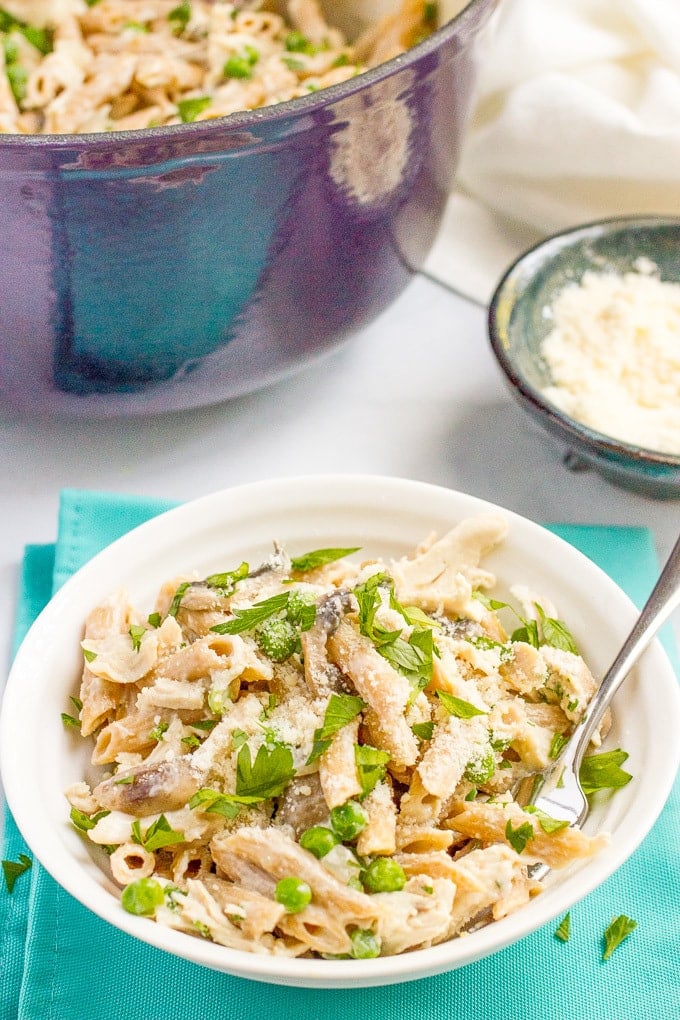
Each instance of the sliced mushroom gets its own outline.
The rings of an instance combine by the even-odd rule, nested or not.
[[[94,789],[93,794],[101,806],[111,811],[120,811],[140,817],[182,808],[199,789],[202,779],[201,775],[192,768],[189,755],[179,758],[158,762],[151,766],[143,765],[120,774],[102,782]]]
[[[293,779],[288,785],[282,797],[276,818],[277,823],[290,826],[294,831],[296,838],[306,829],[319,824],[326,824],[328,820],[328,808],[321,787],[318,773],[312,773],[306,776]]]
[[[315,697],[323,696],[333,692],[342,693],[351,693],[353,689],[352,685],[337,666],[329,661],[327,655],[327,640],[337,629],[344,615],[356,608],[355,598],[348,590],[340,589],[321,598],[317,606],[315,621],[311,629],[301,634],[301,641],[306,683]]]

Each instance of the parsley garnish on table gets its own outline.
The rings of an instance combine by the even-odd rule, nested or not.
[[[571,932],[570,923],[570,912],[567,912],[561,921],[554,933],[556,938],[563,942],[567,942],[569,940]]]
[[[7,892],[12,894],[17,879],[24,873],[32,867],[32,859],[23,853],[20,853],[18,861],[6,860],[2,860],[2,867],[4,875]]]
[[[634,930],[637,926],[637,922],[626,915],[620,915],[615,917],[605,931],[603,937],[604,941],[603,960],[608,960],[614,951]]]

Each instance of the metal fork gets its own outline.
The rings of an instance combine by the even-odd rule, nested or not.
[[[617,691],[642,653],[663,624],[680,604],[680,539],[679,537],[637,621],[606,674],[583,716],[555,761],[543,772],[529,778],[530,787],[517,792],[516,799],[524,806],[531,805],[553,817],[574,824],[580,824],[588,814],[589,804],[579,782],[579,770],[584,753],[595,730]],[[541,877],[536,870],[548,871],[547,866],[538,865],[532,872],[533,877]]]

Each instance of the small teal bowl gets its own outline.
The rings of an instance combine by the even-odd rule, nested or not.
[[[572,418],[548,401],[541,390],[551,382],[550,370],[540,351],[542,343],[552,327],[550,310],[558,294],[566,285],[579,283],[587,271],[623,273],[634,270],[637,259],[648,259],[656,265],[662,280],[680,283],[680,219],[646,217],[642,218],[618,218],[584,225],[550,237],[525,253],[508,269],[500,281],[491,301],[488,321],[491,346],[515,399],[565,450],[564,463],[571,468],[593,467],[610,480],[629,489],[659,498],[680,497],[680,456],[642,448],[593,430]]]

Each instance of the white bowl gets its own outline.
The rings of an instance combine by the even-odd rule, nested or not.
[[[25,840],[41,863],[70,894],[109,923],[150,944],[200,964],[243,977],[287,985],[333,987],[380,985],[430,975],[464,965],[501,949],[561,914],[602,882],[629,857],[652,826],[670,791],[679,758],[680,699],[674,673],[658,642],[649,649],[615,701],[614,723],[605,746],[626,748],[634,781],[594,808],[585,826],[587,832],[609,831],[612,846],[593,859],[547,879],[545,891],[518,912],[471,935],[407,955],[359,961],[273,958],[228,949],[126,913],[119,904],[119,891],[70,824],[63,789],[89,771],[86,743],[64,729],[60,717],[77,689],[82,660],[79,642],[86,613],[118,586],[126,586],[134,603],[150,607],[160,582],[176,574],[196,570],[202,576],[245,560],[256,562],[267,555],[275,538],[294,551],[316,547],[361,545],[367,554],[400,556],[433,530],[441,534],[462,518],[497,508],[475,497],[414,481],[364,476],[319,476],[263,482],[223,491],[167,512],[123,537],[94,558],[63,587],[35,622],[17,655],[5,692],[0,733],[2,774],[8,802]],[[498,576],[498,596],[504,598],[510,584],[522,583],[552,599],[570,628],[595,676],[602,675],[635,619],[636,610],[624,593],[591,561],[539,525],[503,510],[510,525],[509,537],[484,563]]]

